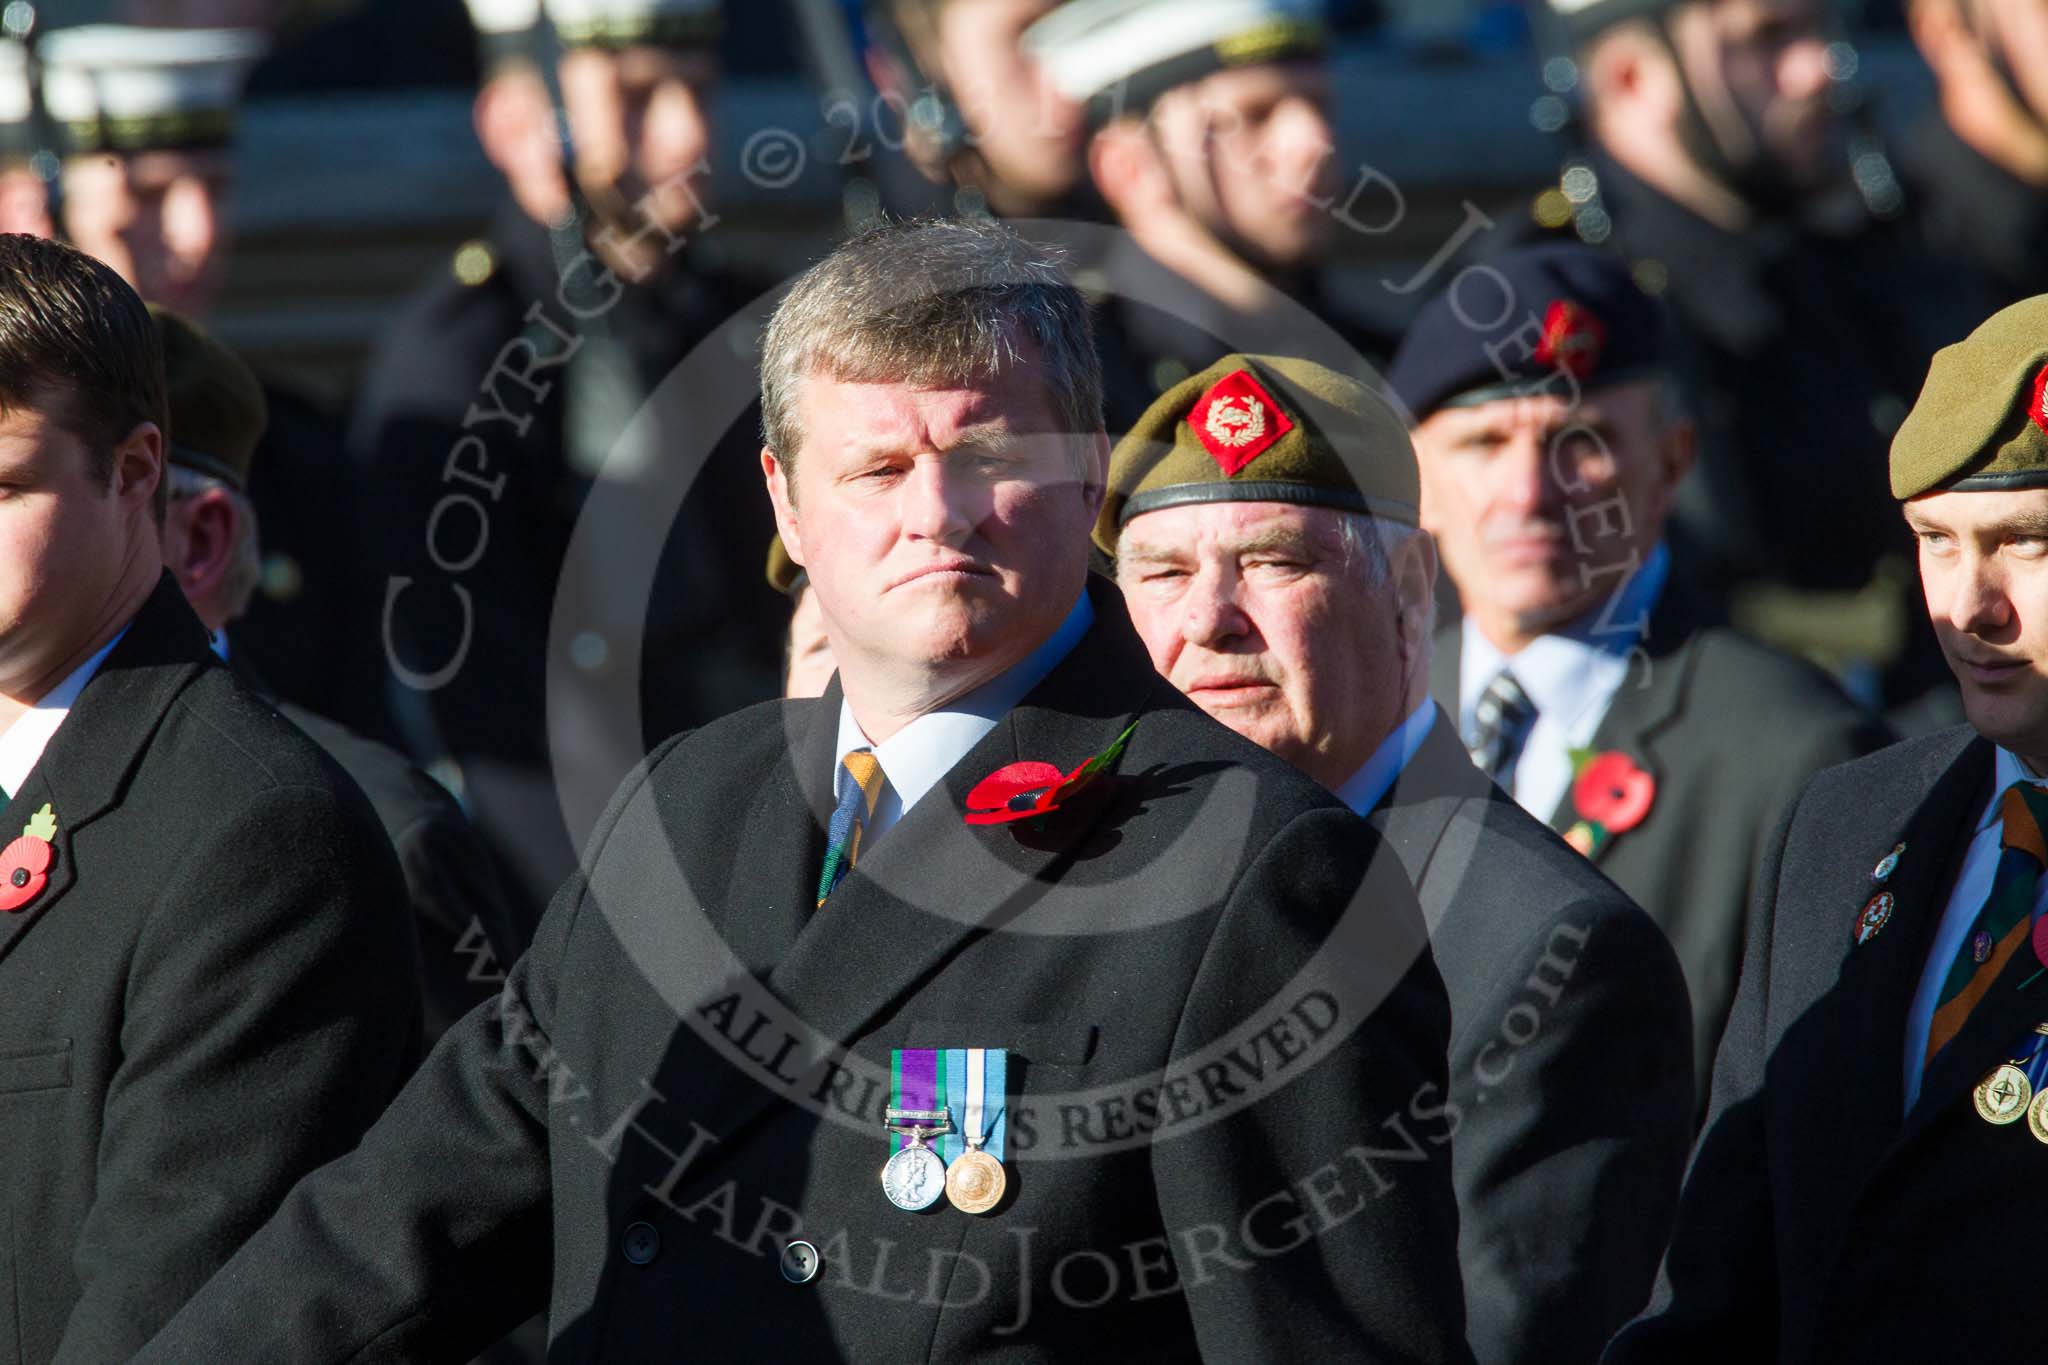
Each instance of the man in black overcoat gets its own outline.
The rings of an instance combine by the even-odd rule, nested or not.
[[[1379,831],[1415,886],[1453,1006],[1448,1097],[1470,1343],[1480,1362],[1592,1362],[1610,1334],[1646,1303],[1692,1136],[1691,1017],[1679,963],[1657,926],[1598,871],[1475,769],[1427,686],[1436,558],[1430,536],[1416,527],[1417,471],[1406,429],[1365,386],[1307,360],[1231,354],[1163,395],[1115,451],[1097,545],[1116,554],[1119,583],[1156,668],[1217,719],[1314,776]]]
[[[1703,1112],[1710,1064],[1736,985],[1753,872],[1776,821],[1814,772],[1879,746],[1886,732],[1819,670],[1721,625],[1663,536],[1675,494],[1691,463],[1692,431],[1669,387],[1665,318],[1618,260],[1578,243],[1521,247],[1461,274],[1417,316],[1387,376],[1411,416],[1422,485],[1422,525],[1434,533],[1464,615],[1438,632],[1431,686],[1479,764],[1532,815],[1549,823],[1650,914],[1670,939],[1685,973],[1692,1004],[1695,1093]]]
[[[0,1254],[0,1359],[21,1362],[126,1360],[272,1211],[299,1176],[354,1146],[416,1059],[419,1023],[414,942],[398,870],[368,802],[313,744],[233,679],[161,564],[166,416],[160,345],[142,302],[108,267],[53,242],[7,235],[0,249],[0,792],[0,1038],[0,1144],[7,1153],[5,1256]]]
[[[1652,1313],[1613,1342],[1608,1361],[1916,1361],[2025,1355],[2024,1324],[1959,1313],[2031,1256],[2044,1210],[2040,1179],[2048,1159],[2048,987],[2044,987],[2041,772],[2048,769],[2048,567],[2048,409],[2048,296],[2011,305],[1935,358],[1919,399],[1891,447],[1891,487],[1917,540],[1926,608],[1961,689],[1969,722],[1821,773],[1780,826],[1761,869],[1740,991],[1715,1066],[1711,1114],[1690,1171]]]
[[[1456,1213],[1440,1115],[1449,1011],[1411,891],[1362,823],[1293,768],[1216,725],[1154,673],[1110,583],[1087,581],[1107,445],[1084,303],[1045,255],[994,223],[877,228],[807,272],[779,307],[763,344],[764,473],[786,548],[819,594],[839,672],[822,700],[767,703],[668,741],[619,792],[500,1000],[453,1030],[358,1153],[314,1177],[142,1358],[458,1359],[545,1301],[552,1358],[983,1359],[1158,1358],[1467,1360],[1455,1253]],[[936,1096],[936,1054],[969,1059]],[[974,1067],[1000,1049],[1008,1079]]]

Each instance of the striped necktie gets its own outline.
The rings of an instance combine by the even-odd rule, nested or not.
[[[885,780],[878,760],[871,749],[861,748],[848,752],[842,760],[842,767],[849,780],[845,782],[828,830],[828,846],[817,890],[817,907],[821,906],[857,861],[864,829],[871,818]]]
[[[1520,753],[1537,716],[1536,707],[1510,671],[1504,669],[1494,677],[1476,703],[1472,731],[1466,746],[1474,762],[1503,788],[1512,791],[1513,775]]]
[[[2048,863],[2048,841],[2044,841],[2043,829],[2048,820],[2048,794],[2024,781],[2006,789],[2001,799],[2001,852],[1992,887],[1943,984],[1930,1028],[1923,1070],[1963,1028],[1972,1010],[1990,989],[2015,952],[2031,938],[2033,907],[2044,865]]]

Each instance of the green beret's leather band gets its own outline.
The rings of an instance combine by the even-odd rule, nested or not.
[[[1234,502],[1274,502],[1323,507],[1362,514],[1411,526],[1418,525],[1418,511],[1414,506],[1389,499],[1369,497],[1356,489],[1293,481],[1251,480],[1244,481],[1191,483],[1148,489],[1128,497],[1118,515],[1119,530],[1139,515],[1177,505]]]

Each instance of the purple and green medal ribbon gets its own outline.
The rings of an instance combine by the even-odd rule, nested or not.
[[[890,1108],[901,1111],[946,1112],[950,1118],[944,1133],[925,1141],[948,1165],[968,1149],[966,1137],[978,1126],[983,1136],[982,1149],[1001,1161],[1006,1133],[1006,1049],[928,1049],[911,1048],[892,1051]],[[892,1131],[889,1150],[896,1152],[909,1145],[909,1137]]]

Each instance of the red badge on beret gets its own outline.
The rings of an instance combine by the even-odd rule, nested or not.
[[[2034,379],[2029,414],[2033,422],[2045,432],[2048,432],[2048,366],[2044,366]]]
[[[1240,369],[1221,379],[1200,398],[1186,418],[1202,445],[1227,476],[1233,476],[1295,428],[1293,423],[1268,392],[1248,371]]]
[[[1596,369],[1606,339],[1606,328],[1591,312],[1570,300],[1555,300],[1550,303],[1544,319],[1540,338],[1533,354],[1538,364],[1564,370],[1582,381]]]

